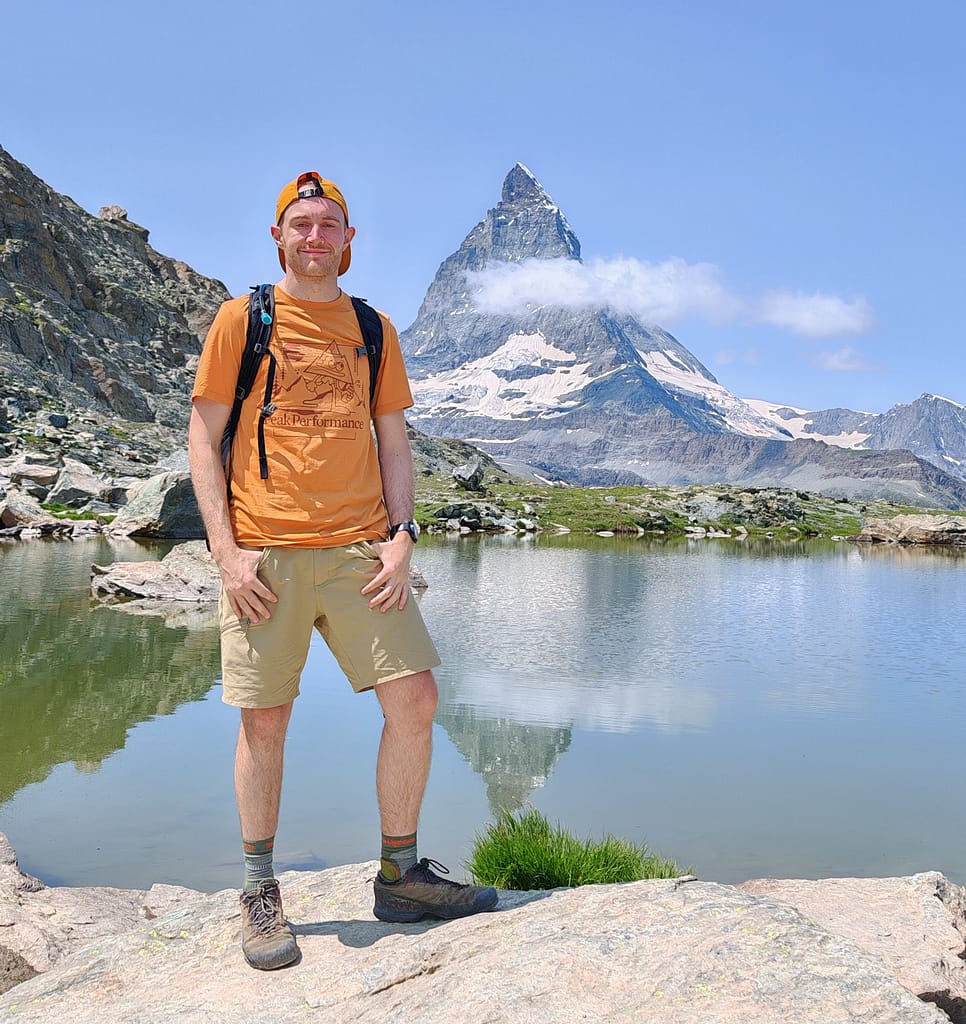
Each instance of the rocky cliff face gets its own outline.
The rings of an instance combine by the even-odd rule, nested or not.
[[[417,399],[410,421],[430,435],[468,438],[511,470],[584,484],[721,482],[805,487],[848,496],[886,495],[909,503],[958,507],[966,503],[966,486],[946,463],[942,470],[907,452],[846,452],[796,428],[798,410],[788,424],[775,406],[745,402],[732,395],[680,342],[660,327],[608,308],[580,309],[521,300],[510,312],[494,309],[481,299],[481,275],[524,263],[537,274],[542,266],[580,260],[580,245],[562,212],[527,169],[517,164],[506,177],[500,202],[440,267],[412,326],[401,336]],[[866,415],[842,410],[828,433],[857,432]],[[909,435],[905,429],[890,434],[894,448]]]
[[[100,430],[108,442],[111,424],[116,424],[115,435],[127,433],[122,424],[138,424],[136,448],[164,455],[184,439],[191,377],[204,335],[219,304],[229,296],[224,286],[159,253],[148,244],[148,231],[128,220],[124,210],[107,206],[96,218],[51,188],[0,148],[0,392],[6,424],[45,409],[72,418],[83,415],[92,434]]]

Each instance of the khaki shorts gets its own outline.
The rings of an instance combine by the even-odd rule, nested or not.
[[[308,653],[313,627],[319,630],[356,693],[378,684],[435,667],[441,662],[412,594],[403,610],[396,608],[383,612],[369,608],[370,595],[361,595],[361,590],[382,566],[371,544],[364,541],[346,547],[328,548],[267,547],[262,553],[257,574],[279,599],[270,606],[271,618],[254,623],[236,618],[223,592],[219,604],[224,702],[242,708],[266,708],[288,703],[298,695],[300,678]]]

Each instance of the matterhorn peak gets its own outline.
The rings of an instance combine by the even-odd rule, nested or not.
[[[504,181],[502,191],[502,202],[509,203],[524,200],[532,200],[542,201],[554,206],[552,201],[540,183],[530,169],[518,162],[507,175]]]
[[[533,174],[524,164],[517,163],[506,176],[503,184],[501,200],[495,209],[489,211],[486,219],[467,240],[477,247],[483,240],[488,262],[517,261],[526,258],[550,259],[557,258],[580,259],[580,244],[562,212]]]

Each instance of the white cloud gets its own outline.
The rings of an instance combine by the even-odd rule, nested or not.
[[[547,260],[531,258],[517,263],[501,262],[466,275],[475,306],[486,313],[508,313],[526,306],[558,305],[567,308],[606,307],[666,326],[689,316],[699,316],[715,324],[738,320],[773,325],[813,339],[865,333],[875,326],[874,314],[866,299],[860,295],[849,301],[833,295],[774,290],[757,300],[748,300],[731,291],[722,281],[719,267],[709,263],[690,264],[680,258],[653,263],[620,256],[611,260],[593,259],[583,263],[565,258]]]
[[[757,321],[789,329],[795,333],[813,338],[863,334],[874,328],[875,318],[872,309],[864,297],[858,296],[848,301],[833,295],[818,293],[809,295],[799,292],[773,291],[766,294],[758,305],[755,317]]]
[[[838,350],[830,352],[819,352],[808,355],[809,361],[821,369],[838,372],[855,372],[877,370],[876,366],[866,361],[860,352],[850,346],[844,346]]]
[[[595,259],[583,263],[564,258],[549,260],[531,258],[517,263],[500,263],[467,275],[468,284],[475,293],[474,300],[480,310],[493,313],[513,312],[525,305],[558,305],[570,308],[607,307],[659,323],[672,323],[695,313],[714,321],[733,319],[742,305],[720,282],[718,268],[710,263],[690,264],[677,258],[657,264],[622,257],[609,260]]]

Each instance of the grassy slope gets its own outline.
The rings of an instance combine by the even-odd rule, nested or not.
[[[756,488],[720,485],[675,487],[630,487],[589,488],[544,486],[501,477],[487,477],[485,494],[474,494],[454,489],[451,479],[433,474],[417,478],[417,518],[424,527],[432,523],[435,510],[453,501],[485,502],[537,521],[541,529],[553,531],[561,526],[576,532],[610,531],[620,533],[658,532],[670,535],[685,533],[688,527],[790,538],[857,535],[865,518],[924,513],[928,510],[882,501],[852,501],[782,488]],[[944,510],[936,510],[939,515],[965,515]]]

